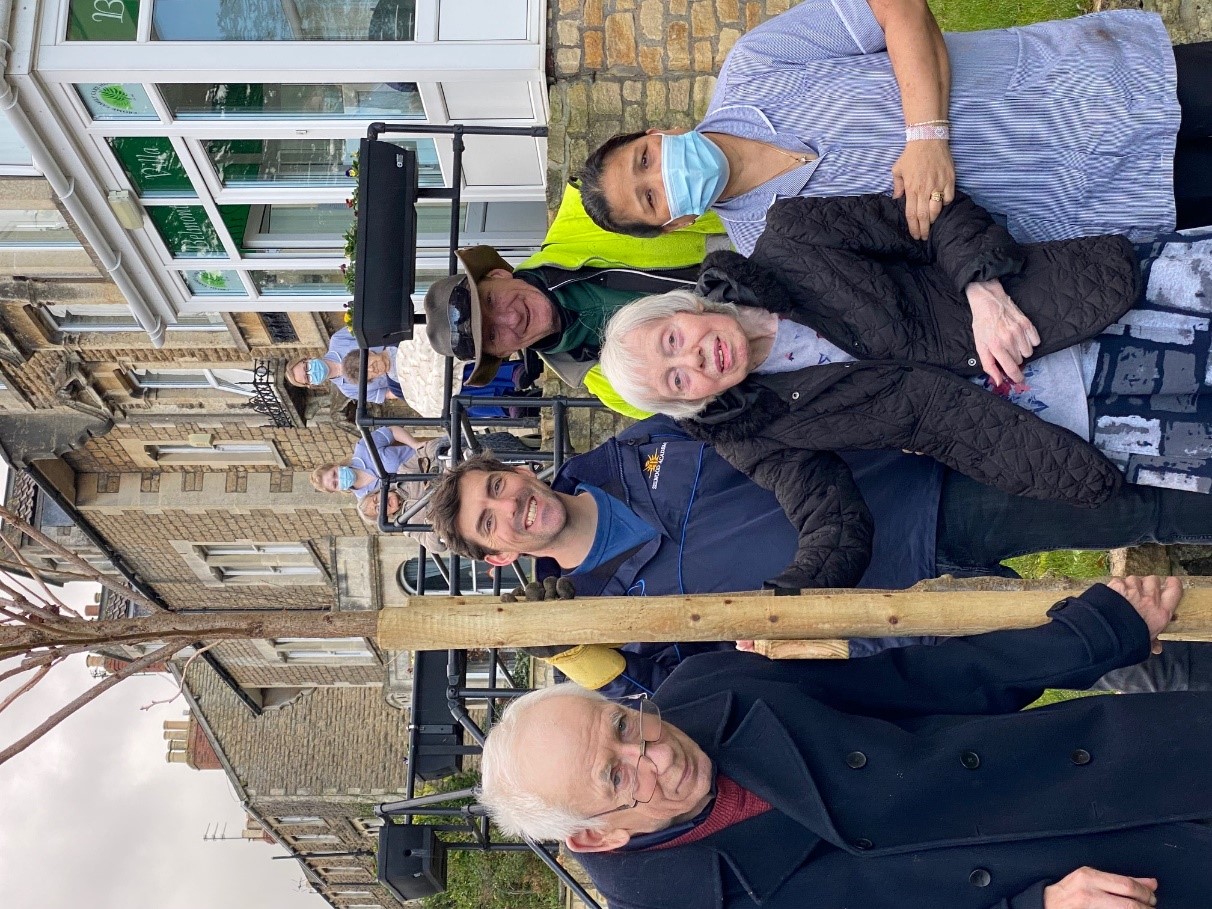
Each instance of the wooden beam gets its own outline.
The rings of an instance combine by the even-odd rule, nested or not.
[[[842,639],[860,637],[973,634],[1003,628],[1028,627],[1044,623],[1047,610],[1059,599],[1088,587],[1093,581],[1012,581],[995,577],[961,581],[946,579],[921,583],[908,591],[812,590],[797,596],[773,596],[766,593],[656,597],[608,597],[532,602],[505,603],[488,596],[455,597],[437,596],[410,597],[402,608],[385,608],[379,612],[378,641],[381,648],[426,650],[454,648],[539,646],[569,643],[616,643],[622,641],[704,641],[746,639]],[[1163,638],[1212,641],[1212,579],[1184,578],[1187,588],[1176,619]]]

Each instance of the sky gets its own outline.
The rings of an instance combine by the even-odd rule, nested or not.
[[[198,909],[210,906],[237,909],[320,909],[329,905],[307,888],[298,862],[270,857],[287,854],[280,846],[261,842],[202,840],[209,826],[226,827],[228,836],[239,836],[245,816],[223,770],[198,771],[165,761],[164,720],[184,718],[184,698],[141,712],[140,707],[171,696],[177,688],[166,675],[134,677],[123,681],[0,768],[0,903],[7,909],[128,909],[132,906],[154,906],[158,909]],[[94,681],[82,655],[56,668],[38,687],[0,715],[0,743],[9,744]],[[72,605],[91,603],[93,585],[71,584],[66,599]]]

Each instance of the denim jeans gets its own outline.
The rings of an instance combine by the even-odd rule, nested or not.
[[[998,564],[1004,559],[1031,553],[1061,549],[1107,549],[1144,543],[1186,543],[1212,545],[1212,495],[1127,484],[1100,506],[1090,509],[1010,495],[953,471],[946,474],[940,503],[936,545],[936,567],[939,574],[949,573],[959,577],[987,575],[1014,577],[1013,571]]]
[[[1030,553],[1060,549],[1107,549],[1149,542],[1212,544],[1212,495],[1127,484],[1103,504],[1091,510],[1010,495],[954,472],[947,472],[940,504],[936,549],[936,567],[939,574],[949,573],[958,577],[992,575],[1015,577],[1013,571],[998,564],[1001,560]],[[1212,643],[1167,642],[1161,655],[1152,656],[1141,664],[1110,672],[1094,688],[1132,693],[1175,690],[1212,690]]]

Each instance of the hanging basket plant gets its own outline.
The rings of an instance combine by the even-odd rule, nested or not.
[[[357,245],[357,216],[358,194],[359,154],[354,153],[351,166],[345,173],[355,181],[351,196],[345,201],[353,216],[352,223],[344,235],[344,253],[346,260],[340,267],[346,288],[352,295],[355,287],[356,249]],[[352,299],[346,306],[344,321],[347,326],[352,326],[353,320]]]

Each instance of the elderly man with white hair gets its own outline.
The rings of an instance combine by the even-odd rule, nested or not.
[[[563,839],[614,909],[898,909],[924,907],[976,909],[1206,909],[1212,888],[1212,694],[1191,692],[1083,698],[1023,712],[1045,687],[1083,688],[1107,670],[1141,661],[1182,597],[1177,579],[1116,579],[1056,604],[1045,626],[955,639],[934,647],[910,647],[852,661],[769,661],[750,653],[710,654],[685,660],[652,699],[618,703],[566,685],[520,698],[490,733],[483,751],[481,799],[503,831],[544,839]]]

